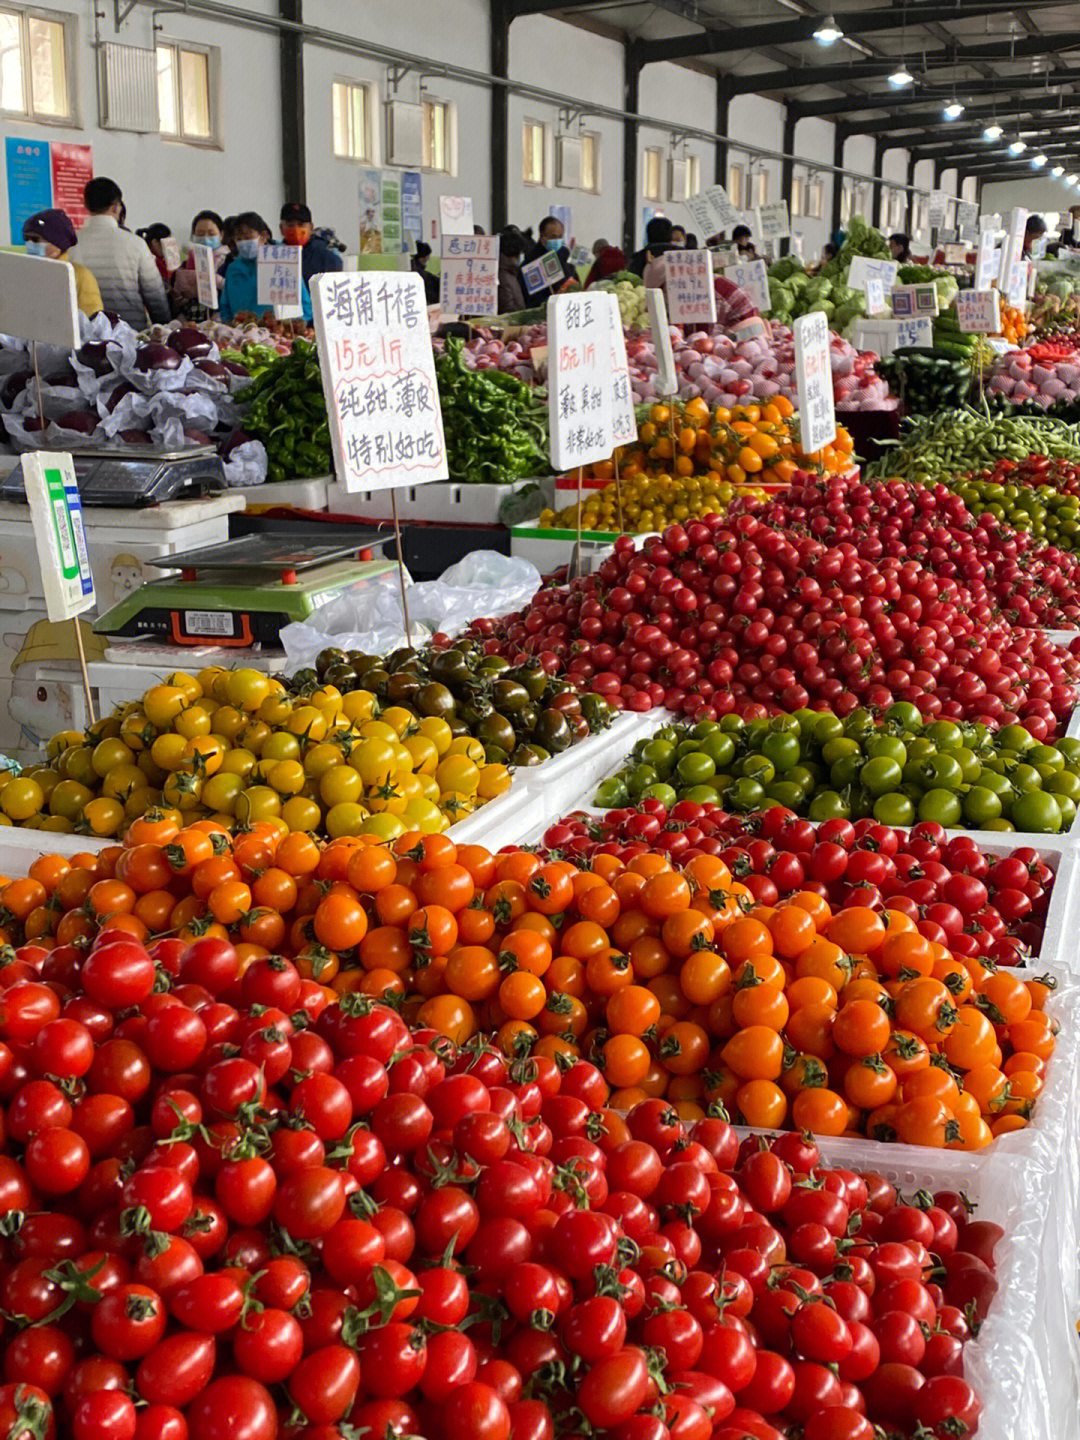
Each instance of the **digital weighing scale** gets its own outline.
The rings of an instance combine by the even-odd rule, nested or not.
[[[181,646],[213,644],[238,647],[276,643],[283,625],[304,621],[350,586],[373,579],[395,568],[393,563],[372,556],[389,538],[385,531],[360,528],[346,540],[298,542],[268,533],[252,534],[220,545],[147,560],[158,568],[179,569],[181,574],[146,582],[94,622],[94,632],[121,637],[155,637]]]
[[[170,451],[147,447],[130,446],[123,452],[92,447],[73,452],[76,479],[83,505],[119,508],[157,505],[171,500],[201,497],[211,491],[225,489],[224,468],[215,447],[207,446]],[[26,502],[21,466],[16,465],[0,484],[0,500]]]

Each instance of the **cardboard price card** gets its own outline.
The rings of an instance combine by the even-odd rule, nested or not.
[[[728,231],[740,223],[740,213],[731,201],[723,185],[715,185],[684,202],[693,217],[695,227],[704,239],[714,232]]]
[[[932,229],[939,229],[945,226],[950,196],[945,191],[935,190],[931,193],[929,205],[929,224]]]
[[[895,336],[893,343],[893,349],[916,347],[921,348],[931,348],[933,343],[933,326],[931,318],[910,318],[894,320]]]
[[[958,293],[956,302],[960,331],[970,333],[996,333],[1001,330],[1000,294],[995,288],[984,290],[963,290]]]
[[[493,315],[497,313],[498,267],[498,240],[496,236],[443,235],[440,275],[440,309],[443,315],[451,316],[470,315]]]
[[[772,308],[767,279],[767,270],[764,260],[742,261],[725,268],[724,273],[727,278],[746,293],[757,310],[767,315]]]
[[[675,324],[716,324],[716,300],[712,269],[712,258],[708,250],[671,250],[664,255],[666,300],[669,317]]]
[[[876,276],[870,276],[865,280],[864,289],[866,297],[867,313],[872,316],[885,313],[889,310],[886,300],[884,286],[880,277]]]
[[[196,296],[199,304],[208,309],[217,310],[218,302],[217,273],[214,258],[215,252],[205,245],[197,244],[192,247],[193,262],[196,278]]]
[[[780,201],[756,208],[757,223],[760,236],[765,242],[787,237],[790,233],[790,225],[787,201]]]
[[[649,286],[646,290],[646,303],[658,366],[656,388],[659,395],[667,397],[677,394],[679,386],[675,366],[669,323],[669,318],[663,290]]]
[[[443,234],[471,235],[474,227],[473,212],[473,203],[471,197],[453,196],[441,196],[439,201],[440,221],[440,229]]]
[[[999,275],[999,257],[995,245],[995,228],[980,229],[976,265],[975,288],[979,290],[989,289]]]
[[[321,273],[312,282],[313,311],[338,478],[349,492],[421,484],[448,478],[445,445],[427,309],[421,276],[413,272]]]
[[[865,288],[867,279],[875,277],[882,281],[883,288],[887,293],[895,285],[899,267],[898,262],[862,256],[854,256],[851,261],[847,283],[853,289]]]
[[[612,303],[607,305],[609,339],[610,389],[612,413],[612,433],[616,448],[635,443],[638,437],[638,432],[629,364],[625,343],[625,336],[618,304],[613,295],[607,295],[607,300]]]
[[[970,230],[975,229],[979,223],[979,208],[975,202],[963,201],[958,201],[957,208],[957,219],[958,227]]]
[[[172,236],[166,236],[160,241],[162,253],[162,258],[167,269],[170,273],[179,268],[182,263],[182,259],[179,244]]]
[[[80,497],[71,454],[41,451],[22,456],[22,473],[31,516],[49,620],[55,622],[72,619],[94,607],[96,599],[85,534]]]
[[[836,425],[828,321],[823,311],[814,311],[795,320],[793,326],[801,447],[806,454],[816,453],[836,439]]]
[[[966,244],[960,243],[952,243],[944,245],[944,264],[949,265],[966,265],[967,249]]]
[[[300,307],[302,279],[301,259],[302,253],[300,246],[272,245],[259,247],[257,258],[257,302],[261,305],[277,307]]]
[[[613,376],[613,354],[616,327],[621,337],[621,320],[616,299],[611,293],[588,292],[578,295],[552,296],[547,305],[549,357],[548,389],[552,463],[557,470],[568,470],[610,458],[620,441],[619,434],[627,425],[617,417],[616,391],[624,386],[629,401],[629,375]],[[622,364],[626,365],[624,346]]]

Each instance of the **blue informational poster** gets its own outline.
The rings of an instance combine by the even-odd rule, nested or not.
[[[9,244],[22,245],[22,229],[24,221],[32,215],[52,205],[52,182],[50,148],[48,141],[7,136],[5,143],[7,186],[10,236]]]
[[[415,242],[423,237],[422,188],[421,172],[405,171],[401,173],[401,228],[407,250],[415,249]],[[412,236],[413,246],[409,245],[408,236]]]

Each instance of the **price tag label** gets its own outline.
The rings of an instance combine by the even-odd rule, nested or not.
[[[441,196],[439,200],[440,226],[442,234],[471,235],[474,227],[473,212],[473,203],[471,197],[455,196]]]
[[[951,243],[944,246],[944,264],[949,265],[966,265],[967,249],[965,244]]]
[[[49,621],[54,622],[72,619],[94,607],[97,599],[89,560],[81,504],[72,457],[69,453],[33,452],[22,456],[22,473],[31,516]]]
[[[80,320],[77,306],[74,271],[70,264],[17,252],[0,252],[0,333],[71,350],[80,345]]]
[[[898,262],[862,256],[854,256],[851,261],[847,283],[852,289],[865,288],[867,280],[875,277],[880,279],[885,293],[889,292],[895,284],[899,268]]]
[[[167,236],[160,241],[162,252],[162,256],[166,269],[171,272],[179,268],[182,263],[180,248],[174,237]]]
[[[580,245],[574,245],[570,253],[570,262],[576,268],[591,266],[593,259],[592,253],[586,246]]]
[[[979,290],[989,289],[999,274],[999,259],[995,244],[995,230],[992,228],[980,229],[976,268],[975,288]]]
[[[677,324],[716,324],[716,309],[711,256],[707,250],[672,250],[664,255],[666,300],[670,320]]]
[[[692,215],[696,229],[704,237],[718,231],[729,231],[741,221],[740,213],[731,201],[723,185],[715,185],[684,202]]]
[[[907,286],[897,286],[892,289],[890,297],[892,312],[895,317],[902,318],[925,316],[931,318],[939,314],[938,296],[936,288],[932,283]]]
[[[787,237],[790,233],[790,225],[787,201],[780,201],[756,208],[757,226],[761,238],[767,242]]]
[[[950,196],[943,190],[935,190],[931,192],[929,207],[929,224],[932,229],[938,229],[945,226]]]
[[[888,307],[886,300],[884,286],[880,277],[876,276],[871,276],[866,279],[864,286],[868,314],[872,316],[888,312]]]
[[[669,324],[669,319],[663,291],[658,288],[646,288],[646,302],[658,367],[656,387],[657,393],[663,396],[671,396],[677,394],[679,388],[674,359]]]
[[[814,453],[831,443],[836,435],[836,423],[830,354],[828,321],[823,311],[814,311],[795,320],[793,327],[801,446],[804,452]]]
[[[449,478],[428,316],[421,277],[414,272],[320,273],[312,282],[313,311],[337,473],[348,491],[394,488]]]
[[[893,350],[907,347],[930,348],[933,343],[933,329],[932,320],[927,317],[895,320],[895,334],[893,342]]]
[[[444,235],[442,239],[440,277],[440,311],[447,316],[474,315],[494,315],[497,311],[498,265],[498,239],[494,236],[469,235]]]
[[[257,255],[257,303],[262,306],[281,307],[300,307],[302,284],[301,258],[302,252],[300,246],[273,245],[259,247]]]
[[[1001,330],[1000,293],[995,289],[961,290],[956,297],[956,303],[960,330],[964,332],[993,334]]]
[[[637,442],[638,433],[630,371],[620,310],[614,296],[607,295],[608,336],[609,340],[610,391],[612,415],[612,432],[616,447],[622,447]]]
[[[1028,279],[1030,267],[1028,262],[1022,258],[1018,257],[1012,263],[1007,291],[1009,303],[1013,308],[1025,309],[1028,293]]]
[[[621,359],[622,373],[617,372],[616,329],[621,343],[621,320],[615,295],[602,292],[588,292],[578,295],[552,296],[547,305],[549,356],[548,394],[552,460],[556,470],[567,470],[609,458],[616,447],[636,435],[636,427],[627,424],[627,408],[633,416],[625,345]],[[626,397],[617,402],[617,390]]]
[[[218,308],[217,274],[214,259],[214,253],[208,246],[197,244],[192,247],[193,262],[196,278],[196,296],[199,304],[214,311]]]
[[[521,275],[525,289],[530,294],[535,294],[561,282],[563,278],[562,265],[556,252],[548,252],[521,267]]]
[[[957,204],[957,223],[959,228],[971,230],[975,229],[979,223],[979,212],[978,205],[974,202],[960,200]]]
[[[725,267],[724,276],[745,292],[755,307],[763,314],[768,314],[771,308],[771,302],[768,288],[766,264],[763,260],[741,262]]]

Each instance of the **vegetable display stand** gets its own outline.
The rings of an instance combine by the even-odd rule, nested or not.
[[[572,562],[579,534],[574,530],[555,530],[541,528],[538,522],[525,522],[513,527],[510,532],[510,553],[532,561],[543,575]],[[590,574],[596,569],[609,552],[618,535],[586,531],[581,534],[581,574]]]

